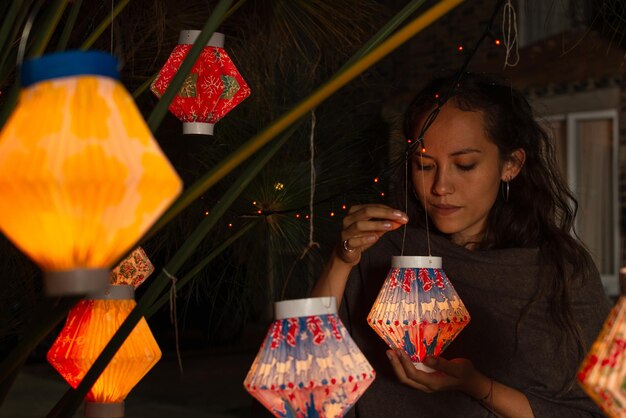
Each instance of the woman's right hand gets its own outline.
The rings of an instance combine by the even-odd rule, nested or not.
[[[361,253],[369,248],[382,236],[387,232],[397,229],[408,222],[408,216],[403,212],[382,204],[366,204],[360,205],[352,206],[343,220],[343,228],[341,234],[341,240],[336,248],[335,253],[343,262],[353,266],[359,262],[361,257]]]

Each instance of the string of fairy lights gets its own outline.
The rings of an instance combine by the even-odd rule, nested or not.
[[[501,0],[495,7],[485,30],[473,48],[469,47],[460,43],[454,47],[455,52],[466,56],[463,64],[454,77],[455,82],[451,85],[449,90],[436,94],[437,106],[428,117],[417,138],[406,138],[407,152],[395,161],[388,165],[377,175],[368,180],[368,184],[374,191],[371,197],[383,200],[387,197],[383,179],[401,164],[405,164],[407,157],[417,150],[421,145],[421,152],[425,152],[424,135],[429,126],[433,123],[442,106],[450,96],[455,85],[456,85],[485,38],[491,38],[493,46],[510,48],[502,39],[493,33],[492,28],[498,12],[506,0]],[[251,206],[250,210],[231,215],[226,221],[226,227],[231,228],[236,226],[238,220],[256,217],[267,217],[275,215],[287,215],[305,222],[310,219],[309,204],[304,204],[299,207],[280,210],[265,209],[271,205],[259,200],[253,200],[249,202]],[[359,188],[363,188],[367,185],[362,182],[334,194],[328,197],[315,201],[315,207],[319,206],[330,201],[332,206],[322,216],[329,220],[346,213],[351,205],[345,198],[350,192]],[[275,191],[284,193],[287,186],[282,181],[275,181],[274,186]],[[342,200],[338,210],[334,210],[334,203],[338,198]],[[202,216],[210,215],[210,210],[202,209]],[[316,212],[316,217],[321,216]]]

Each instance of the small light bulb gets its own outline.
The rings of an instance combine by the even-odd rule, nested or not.
[[[334,217],[335,213],[334,212],[330,212],[330,216],[333,217]]]
[[[458,51],[463,51],[463,49],[464,49],[462,45],[460,45],[457,47]]]
[[[376,183],[379,182],[379,178],[377,177],[375,178],[374,179],[375,184]]]
[[[229,223],[228,226],[230,228],[234,225],[231,223]]]
[[[347,208],[345,204],[344,205],[343,203],[341,208],[344,210]]]

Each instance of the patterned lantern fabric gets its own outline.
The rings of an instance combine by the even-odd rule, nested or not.
[[[626,417],[626,297],[622,296],[610,312],[596,340],[581,365],[577,376],[580,384],[585,391],[603,410],[609,417]]]
[[[271,326],[259,352],[244,382],[245,389],[277,417],[342,417],[364,392],[375,378],[375,372],[353,341],[337,315],[335,298],[324,297],[283,301],[276,303],[276,320]]]
[[[0,134],[0,230],[45,271],[45,284],[48,295],[81,294],[100,291],[108,285],[111,265],[140,238],[179,193],[182,187],[181,181],[154,139],[129,94],[117,79],[116,60],[106,53],[74,51],[47,55],[24,63],[22,70],[23,89],[18,105]]]
[[[112,286],[98,299],[82,300],[70,311],[65,325],[47,354],[47,360],[72,387],[76,388],[111,338],[135,306],[133,286],[123,285]],[[161,357],[161,352],[144,318],[142,318],[131,333],[100,376],[86,397],[85,415],[89,417],[124,417],[124,400],[130,391],[157,362]]]
[[[183,123],[183,133],[213,135],[213,125],[242,101],[250,95],[250,89],[224,49],[224,35],[220,33],[214,33],[186,78],[181,88],[169,107],[170,111]],[[191,49],[200,32],[196,30],[181,31],[178,44],[151,85],[151,90],[157,97],[161,97],[174,77],[184,59]]]
[[[148,276],[153,273],[154,267],[145,252],[141,247],[138,247],[128,256],[117,265],[111,272],[111,284],[121,285],[123,284],[133,286],[135,289],[146,280]]]
[[[469,313],[442,269],[440,257],[425,257],[401,256],[392,258],[392,267],[367,318],[369,324],[392,349],[403,349],[417,368],[426,371],[433,371],[422,363],[426,356],[437,357],[453,340],[467,324],[470,319]]]

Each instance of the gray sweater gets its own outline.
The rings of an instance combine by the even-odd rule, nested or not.
[[[482,251],[470,251],[454,244],[445,238],[431,235],[431,255],[442,257],[444,270],[469,311],[472,320],[441,356],[448,359],[462,357],[470,359],[478,370],[497,381],[517,389],[526,395],[536,417],[573,417],[602,416],[598,408],[582,391],[575,380],[576,372],[581,359],[576,357],[576,347],[564,346],[559,339],[559,329],[548,314],[548,303],[544,296],[529,307],[516,328],[522,311],[535,294],[539,281],[538,249],[523,248]],[[360,264],[352,269],[341,308],[342,319],[358,345],[377,372],[376,380],[347,415],[356,418],[449,417],[485,417],[491,415],[480,403],[461,392],[451,391],[428,394],[407,387],[397,381],[385,353],[388,347],[366,322],[367,315],[388,272],[392,256],[401,255],[402,228],[386,235],[373,247],[364,253]],[[610,309],[610,302],[603,292],[598,272],[594,269],[592,279],[571,289],[570,296],[573,313],[581,328],[588,349],[596,337]],[[404,255],[427,255],[426,236],[423,230],[408,227]]]

